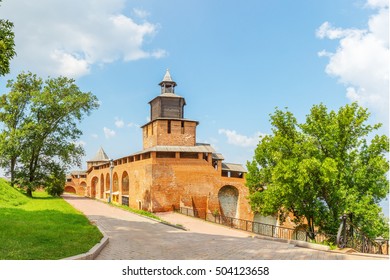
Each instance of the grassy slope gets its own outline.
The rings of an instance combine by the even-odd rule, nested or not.
[[[15,206],[22,205],[28,202],[28,198],[19,191],[17,189],[10,187],[8,183],[3,179],[0,178],[0,207]]]
[[[86,252],[97,243],[99,242],[102,236],[96,227],[90,224],[86,217],[72,207],[61,198],[55,198],[50,196],[43,192],[34,192],[34,198],[28,198],[17,190],[9,186],[4,180],[0,179],[0,259],[59,259]]]

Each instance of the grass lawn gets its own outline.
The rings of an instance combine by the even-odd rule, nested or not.
[[[45,192],[33,192],[33,198],[29,198],[17,190],[9,186],[7,182],[0,178],[0,259],[15,260],[51,260],[60,259],[86,252],[102,239],[102,235],[98,229],[88,221],[84,215],[76,210],[61,198],[55,198],[50,196]]]
[[[117,204],[111,204],[110,206],[116,207],[133,213],[147,217],[152,218],[159,221],[166,222],[159,217],[150,212],[144,210],[140,210],[131,208],[128,206]]]

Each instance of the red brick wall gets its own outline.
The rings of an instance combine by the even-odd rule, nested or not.
[[[123,164],[115,166],[113,170],[113,178],[116,172],[118,178],[119,192],[122,193],[122,181],[124,172],[127,172],[129,179],[129,203],[132,208],[138,209],[139,203],[140,202],[144,210],[151,210],[150,200],[149,195],[150,197],[151,176],[147,175],[151,173],[152,167],[151,163],[153,159],[147,159]],[[92,185],[92,178],[96,177],[99,178],[98,187],[101,183],[101,174],[105,175],[104,176],[104,190],[109,190],[109,184],[107,184],[106,179],[107,174],[110,174],[110,170],[107,166],[107,168],[99,169],[98,170],[94,169],[88,176],[88,187],[90,188]],[[101,198],[102,196],[101,192],[99,187],[96,192],[96,198]],[[118,198],[118,203],[122,204],[122,197],[120,194]],[[107,200],[107,194],[104,194],[102,199]],[[114,190],[114,183],[113,188]]]
[[[125,163],[115,166],[113,172],[118,174],[120,193],[122,189],[122,177],[125,170],[128,174],[129,178],[129,201],[130,207],[138,209],[141,201],[142,208],[153,212],[168,211],[172,211],[173,206],[196,207],[198,211],[205,211],[212,212],[220,209],[218,193],[221,188],[227,185],[233,186],[239,190],[237,213],[237,218],[252,220],[253,216],[247,199],[248,191],[245,185],[245,179],[222,177],[220,170],[215,170],[211,164],[202,158],[198,159],[174,158],[155,158],[156,153],[152,153],[152,157],[148,159]],[[88,175],[88,189],[90,190],[92,184],[92,180],[95,176],[100,179],[96,186],[100,186],[101,173],[104,174],[104,179],[110,171],[108,167],[101,169],[93,169]],[[96,197],[100,198],[100,187],[96,188]],[[120,195],[118,203],[122,203]]]
[[[154,211],[171,211],[174,204],[176,208],[182,206],[191,208],[195,206],[198,210],[212,212],[220,209],[218,193],[221,188],[227,185],[233,186],[237,188],[239,192],[237,212],[237,218],[246,219],[252,219],[253,217],[247,198],[249,194],[245,183],[245,179],[222,177],[220,170],[216,171],[207,161],[200,159],[156,159],[153,169],[152,201]]]
[[[143,127],[143,148],[145,149],[156,146],[195,146],[196,142],[196,129],[197,123],[193,121],[170,120],[157,120],[153,122],[148,124]],[[170,133],[168,133],[168,128],[170,122]]]
[[[89,195],[85,192],[87,192],[87,187],[86,178],[72,178],[72,181],[70,182],[66,182],[64,190],[66,192],[72,192],[72,194],[74,189],[77,195],[83,196],[85,196]]]

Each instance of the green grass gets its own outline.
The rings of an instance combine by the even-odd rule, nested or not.
[[[86,252],[102,239],[102,235],[98,229],[88,221],[84,215],[76,210],[61,198],[50,197],[46,192],[34,192],[33,198],[28,198],[24,194],[8,185],[6,181],[0,178],[0,259],[15,260],[49,260],[60,259]]]
[[[17,206],[22,205],[28,202],[29,201],[27,197],[19,190],[11,187],[5,180],[0,178],[0,207],[9,206]]]
[[[309,240],[310,243],[322,245],[329,246],[330,251],[331,250],[335,250],[338,249],[338,246],[336,245],[331,241],[329,241],[325,240],[321,242],[317,242],[314,240]]]
[[[121,208],[122,209],[139,215],[151,218],[160,222],[164,224],[174,226],[181,229],[186,230],[184,226],[180,224],[177,224],[175,225],[162,219],[159,217],[148,211],[142,210],[134,209],[128,206],[117,204],[108,204],[107,202],[103,202],[113,207]]]
[[[164,221],[159,217],[150,212],[144,210],[140,210],[131,208],[128,206],[116,204],[109,204],[112,206],[117,207],[130,212],[147,217],[155,219],[159,221]]]

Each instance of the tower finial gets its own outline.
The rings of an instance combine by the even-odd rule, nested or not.
[[[176,82],[174,82],[170,74],[169,69],[168,67],[166,71],[166,72],[163,78],[162,82],[159,83],[160,87],[161,85],[161,92],[162,94],[167,93],[174,93],[174,87],[177,85]]]
[[[173,82],[172,78],[169,71],[169,68],[167,68],[166,72],[163,79],[163,82]]]

